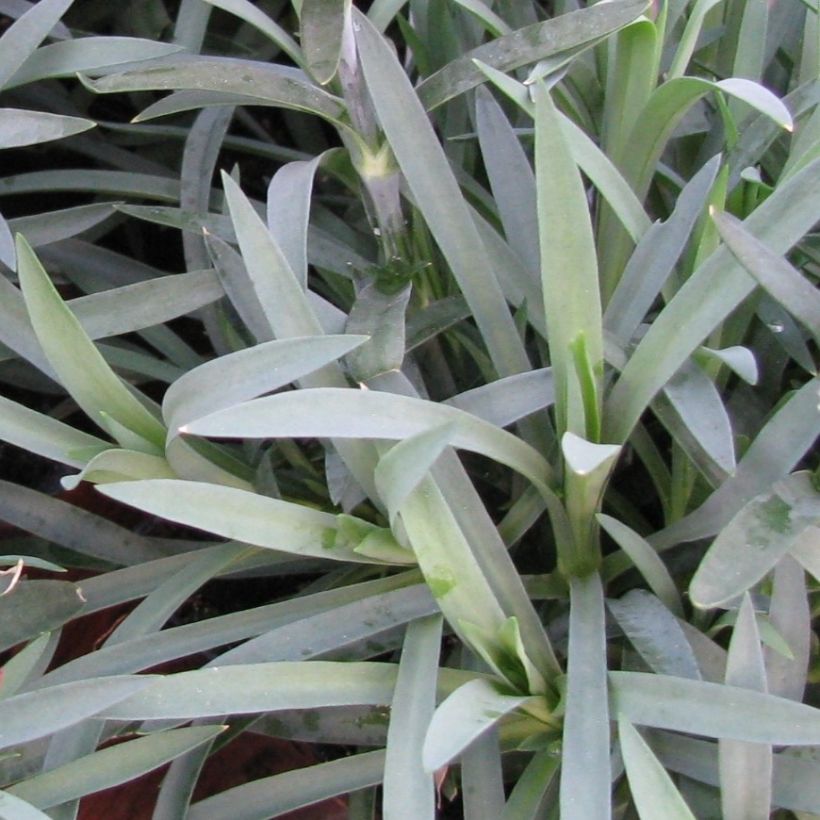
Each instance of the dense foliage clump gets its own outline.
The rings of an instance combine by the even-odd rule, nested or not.
[[[260,0],[189,0],[124,4],[42,0],[0,3],[0,150],[0,439],[2,443],[0,601],[0,816],[14,818],[117,817],[103,790],[133,781],[128,817],[261,820],[276,816],[373,818],[761,818],[820,815],[817,607],[820,549],[819,395],[820,31],[817,0],[611,0],[605,3],[456,0]],[[237,764],[261,748],[265,766]]]

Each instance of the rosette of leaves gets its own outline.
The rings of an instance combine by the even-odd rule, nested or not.
[[[812,596],[817,576],[817,501],[810,451],[819,429],[815,365],[818,181],[816,9],[735,2],[663,5],[621,0],[580,9],[561,3],[546,20],[536,4],[428,3],[373,3],[365,16],[346,2],[303,1],[275,20],[248,2],[210,0],[242,21],[237,40],[251,53],[200,56],[209,6],[183,2],[177,31],[192,53],[83,81],[100,94],[170,91],[135,118],[186,123],[178,203],[122,207],[119,213],[182,229],[186,272],[65,304],[26,241],[18,239],[19,311],[31,324],[22,357],[60,384],[99,430],[94,436],[6,399],[5,439],[78,468],[102,493],[146,512],[218,536],[220,543],[135,540],[103,557],[122,566],[84,584],[90,608],[145,598],[97,652],[42,674],[50,639],[35,639],[12,662],[8,713],[108,690],[110,701],[10,737],[25,750],[8,794],[42,810],[115,782],[90,779],[99,741],[125,722],[164,730],[116,748],[181,740],[157,805],[169,816],[264,818],[337,794],[351,793],[351,815],[370,813],[378,784],[384,816],[435,817],[437,783],[460,793],[463,816],[601,818],[632,810],[640,816],[767,817],[772,809],[817,812],[817,764],[808,749],[820,740],[820,716],[810,701]],[[199,767],[224,722],[230,735],[249,730],[351,746],[355,752],[304,771],[256,781],[189,805]],[[94,345],[97,324],[123,304],[136,332],[197,309],[217,356],[183,363],[177,340],[161,349],[178,369],[158,406]],[[313,572],[312,586],[273,604],[183,627],[161,629],[175,608],[206,580],[240,569],[269,575]],[[247,175],[223,172],[216,195],[210,181],[223,146],[278,159],[262,204],[249,197]],[[196,650],[237,643],[200,669],[155,678],[130,674]],[[256,112],[283,109],[299,157],[271,144]],[[233,115],[256,136],[230,142]]]

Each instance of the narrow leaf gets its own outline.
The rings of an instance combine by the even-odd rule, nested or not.
[[[597,514],[596,518],[598,522],[628,556],[647,582],[654,593],[675,615],[682,616],[683,612],[680,596],[673,578],[653,547],[643,538],[623,523],[605,514]]]
[[[731,740],[719,740],[719,766],[723,815],[728,820],[766,820],[771,813],[772,772],[773,758],[771,746],[763,744],[754,744]],[[747,592],[740,607],[729,647],[726,680],[727,684],[762,692],[767,690],[765,669],[762,650],[751,600]]]
[[[570,582],[570,617],[567,671],[566,711],[564,720],[560,793],[561,817],[567,820],[589,820],[610,817],[610,794],[611,784],[609,719],[607,688],[605,617],[602,584],[599,576],[592,574],[583,579],[573,578]]]
[[[610,394],[605,419],[604,440],[624,441],[649,402],[711,331],[754,290],[755,282],[732,259],[728,249],[719,248],[691,276],[643,337]],[[749,216],[744,225],[775,252],[785,252],[812,228],[820,201],[820,160],[816,160],[778,187],[773,194]]]
[[[186,425],[182,432],[208,436],[264,438],[273,437],[306,437],[382,439],[402,439],[444,424],[455,424],[455,432],[450,444],[486,455],[517,470],[540,487],[549,481],[551,472],[548,464],[534,449],[514,435],[449,406],[402,395],[366,390],[330,388],[316,388],[292,391],[258,399],[215,413]]]
[[[740,221],[728,214],[715,212],[712,217],[722,238],[735,257],[769,294],[784,307],[810,331],[816,340],[820,340],[820,298],[815,287],[780,255],[774,253],[747,230]]]
[[[82,611],[85,602],[80,588],[69,582],[47,580],[49,581],[23,581],[0,598],[0,651],[4,651],[17,644],[58,628]]]
[[[488,261],[484,246],[446,156],[422,106],[403,69],[382,36],[363,15],[354,11],[354,28],[358,27],[356,38],[367,86],[386,138],[426,223],[443,253],[475,318],[496,370],[501,377],[528,370],[529,364],[496,276]]]
[[[72,4],[73,0],[40,0],[6,29],[0,41],[0,88],[4,88],[9,80],[26,60],[35,50],[42,40],[46,38]]]
[[[439,661],[442,620],[439,614],[411,622],[407,629],[392,703],[385,759],[383,813],[386,820],[408,816],[424,820],[432,820],[435,816],[435,789],[433,778],[422,768],[422,749],[426,732],[435,708],[435,683]]]
[[[83,330],[77,319],[65,305],[39,261],[24,238],[18,235],[17,248],[21,288],[38,338],[50,362],[72,396],[92,420],[101,426],[101,412],[107,413],[124,426],[160,447],[164,441],[164,428],[113,372]]]
[[[287,32],[260,9],[247,0],[204,0],[208,4],[232,13],[263,33],[299,66],[303,61],[303,57],[298,45]]]
[[[155,479],[102,485],[98,488],[104,495],[175,522],[195,527],[228,538],[267,548],[317,558],[378,564],[383,562],[355,552],[356,543],[351,544],[337,537],[338,517],[303,505],[264,496],[241,489],[202,482],[167,479]],[[405,563],[413,563],[412,554],[399,548],[394,555],[394,560],[406,553]]]
[[[57,420],[0,396],[0,439],[39,455],[75,467],[81,467],[94,455],[111,447],[108,442],[75,429]]]
[[[430,110],[481,83],[485,77],[473,61],[478,60],[502,71],[510,71],[560,53],[590,45],[634,20],[646,9],[647,3],[642,0],[616,0],[606,4],[560,15],[544,22],[530,25],[478,47],[457,58],[425,80],[419,88],[419,95],[425,107]]]
[[[336,74],[341,56],[343,33],[346,26],[346,19],[349,15],[350,0],[303,0],[300,20],[302,45],[308,70],[320,85],[326,85]]]
[[[161,766],[212,739],[227,728],[222,726],[204,726],[178,729],[153,734],[101,750],[34,776],[10,788],[9,793],[26,800],[33,805],[45,809],[129,781]]]
[[[807,527],[820,523],[820,498],[812,483],[809,472],[798,472],[776,484],[773,489],[749,502],[727,525],[719,534],[704,557],[690,585],[690,595],[696,606],[709,607],[724,604],[751,588],[785,555],[796,538]]]
[[[688,807],[669,776],[650,748],[627,719],[620,717],[618,723],[618,731],[621,751],[635,805],[641,820],[694,820],[695,816]]]
[[[354,792],[380,783],[383,777],[384,751],[377,750],[349,756],[325,763],[306,767],[271,777],[258,779],[247,784],[230,789],[192,805],[186,815],[187,820],[219,820],[228,816],[233,820],[266,820],[337,795]]]
[[[242,97],[249,104],[290,108],[318,115],[336,123],[345,111],[341,100],[306,80],[301,72],[273,64],[225,59],[219,60],[201,58],[173,64],[169,61],[162,66],[109,75],[96,80],[86,80],[86,86],[98,93],[109,93],[144,90],[185,90],[210,91]]]
[[[51,820],[48,816],[40,811],[30,804],[11,794],[5,791],[0,791],[0,816],[9,820]]]
[[[589,411],[600,412],[598,395],[603,366],[603,346],[600,296],[598,286],[598,267],[588,205],[579,171],[572,158],[556,109],[546,89],[540,85],[536,90],[536,170],[542,285],[551,362],[556,386],[556,417],[559,438],[566,430],[581,436],[588,436]],[[578,339],[582,339],[593,376],[593,384],[586,389],[579,381],[571,352]],[[580,405],[582,395],[591,407]]]
[[[199,418],[285,386],[339,358],[363,343],[366,337],[352,335],[303,337],[271,341],[223,356],[189,371],[170,386],[163,400],[163,416],[172,431]]]
[[[112,706],[139,691],[150,687],[156,678],[152,676],[113,676],[70,683],[19,695],[0,701],[0,747],[14,746],[52,733],[73,725]]]
[[[537,700],[526,696],[515,696],[500,693],[497,684],[487,680],[479,679],[467,683],[449,696],[436,710],[425,738],[423,749],[423,766],[428,773],[436,771],[462,753],[470,743],[497,724],[504,716],[530,701]]]
[[[695,655],[677,618],[670,612],[652,595],[642,590],[632,590],[620,599],[608,601],[607,605],[630,641],[649,667],[659,674],[666,674],[698,680],[701,676]]]
[[[807,705],[739,687],[661,675],[633,672],[609,672],[611,709],[634,723],[699,735],[781,745],[817,745],[820,740],[820,710]]]
[[[73,77],[79,72],[92,72],[103,71],[122,64],[165,57],[183,50],[180,46],[136,37],[99,36],[65,40],[39,48],[30,55],[5,85],[6,89],[48,78]]]
[[[159,679],[146,679],[153,685],[115,705],[98,707],[105,719],[128,720],[150,720],[172,718],[194,718],[232,714],[244,714],[289,709],[314,709],[324,707],[363,704],[390,704],[396,679],[396,666],[388,663],[310,661],[271,663],[217,667],[168,675]]]
[[[81,133],[95,127],[96,123],[87,119],[51,113],[18,109],[0,108],[0,149],[22,147],[51,141]]]

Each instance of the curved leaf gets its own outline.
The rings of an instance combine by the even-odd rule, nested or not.
[[[644,0],[614,0],[606,4],[564,14],[541,23],[534,24],[497,38],[462,55],[425,80],[419,88],[419,95],[425,107],[430,110],[480,84],[485,77],[473,62],[478,60],[502,71],[510,71],[560,53],[591,45],[634,20],[645,11],[647,4]]]
[[[78,723],[151,686],[156,680],[156,676],[113,676],[68,683],[33,692],[20,694],[0,701],[0,747],[14,746],[47,735]]]
[[[635,805],[641,820],[695,820],[695,816],[688,807],[669,776],[650,748],[628,720],[622,717],[618,721],[618,729],[621,752]]]
[[[477,679],[465,684],[450,695],[435,712],[424,740],[422,762],[427,773],[436,771],[462,753],[467,746],[495,725],[507,714],[527,703],[539,699],[526,696],[514,696],[500,692],[497,684],[487,680]]]
[[[360,545],[339,537],[337,516],[302,505],[268,497],[237,488],[196,481],[165,479],[150,479],[101,485],[99,491],[114,499],[170,520],[253,545],[315,558],[362,563],[384,563],[355,550]],[[396,547],[389,562],[414,563],[412,553]]]
[[[204,726],[177,729],[156,733],[98,751],[49,770],[10,787],[9,793],[26,800],[36,807],[45,809],[129,781],[161,766],[212,739],[228,727],[222,726]]]
[[[418,820],[432,820],[435,816],[435,787],[433,779],[422,767],[422,751],[425,734],[435,709],[435,684],[441,647],[442,618],[438,614],[414,621],[408,626],[403,646],[388,728],[387,749],[385,758],[383,812],[386,817],[412,816]]]
[[[486,455],[519,471],[540,488],[550,482],[551,469],[540,454],[516,436],[453,407],[397,394],[341,388],[315,388],[293,391],[251,401],[210,415],[185,425],[181,432],[220,437],[276,438],[309,437],[378,439],[402,439],[451,422],[455,429],[450,444]]]
[[[0,149],[15,148],[48,142],[81,133],[95,127],[97,123],[86,119],[46,112],[32,111],[20,109],[0,108]]]
[[[263,105],[290,108],[315,114],[334,122],[338,121],[345,111],[343,101],[311,83],[297,70],[271,64],[228,59],[199,58],[181,61],[175,64],[167,62],[162,66],[109,75],[96,80],[86,80],[86,86],[98,93],[108,93],[149,90],[194,90],[198,92],[209,91],[239,95],[245,98],[247,104]]]
[[[266,820],[337,795],[358,791],[382,782],[385,752],[377,750],[353,755],[332,761],[261,779],[227,790],[192,805],[185,816],[190,820],[219,820],[228,816],[233,820]]]
[[[90,418],[98,425],[103,426],[101,414],[106,413],[122,425],[158,447],[163,446],[165,434],[164,427],[133,394],[110,368],[84,331],[78,320],[65,304],[29,245],[23,237],[18,234],[17,243],[20,283],[35,331],[46,355],[68,391]]]
[[[164,57],[182,51],[180,46],[136,37],[100,36],[67,40],[39,48],[30,55],[5,85],[6,89],[47,78],[72,77],[79,72],[95,72],[123,64]]]
[[[727,603],[752,587],[785,555],[803,530],[820,522],[820,496],[813,484],[809,472],[798,472],[775,485],[772,491],[758,496],[743,507],[718,535],[704,557],[690,585],[690,596],[694,604],[701,607],[712,607]]]
[[[623,715],[633,723],[710,737],[725,738],[777,745],[818,745],[820,741],[820,710],[804,704],[739,687],[661,675],[633,672],[609,672],[611,711]]]
[[[0,41],[0,88],[4,88],[9,80],[35,50],[42,40],[46,38],[72,4],[74,0],[41,0],[32,6],[5,30]]]
[[[101,717],[114,720],[151,720],[171,718],[192,718],[273,711],[281,709],[313,709],[334,706],[374,704],[388,705],[391,701],[396,679],[396,666],[388,663],[311,661],[306,663],[297,661],[215,667],[170,675],[160,678],[138,678],[152,685],[115,705],[98,707]]]

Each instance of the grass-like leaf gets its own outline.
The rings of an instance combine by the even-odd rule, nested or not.
[[[229,60],[219,61],[200,59],[173,65],[167,65],[105,76],[97,80],[86,80],[87,87],[98,93],[107,93],[143,90],[185,90],[210,91],[241,96],[248,103],[296,109],[318,115],[336,123],[343,114],[344,106],[341,100],[304,79],[300,72],[270,64],[243,62]]]
[[[720,740],[719,745],[719,764],[723,815],[728,820],[766,820],[771,810],[772,772],[773,756],[771,747],[764,744],[750,744],[742,741]],[[744,687],[756,691],[767,691],[766,674],[760,640],[750,596],[745,593],[736,621],[729,649],[726,677],[726,684]]]
[[[48,816],[27,802],[5,791],[0,791],[0,812],[5,817],[14,818],[14,820],[49,820]]]
[[[102,711],[144,689],[149,688],[157,678],[153,676],[123,676],[87,680],[70,683],[34,692],[25,693],[0,701],[0,746],[5,748],[47,735],[73,725]]]
[[[633,723],[706,736],[780,745],[817,745],[820,734],[820,710],[804,704],[739,687],[661,675],[633,672],[609,672],[611,711],[624,715]]]
[[[109,37],[99,36],[66,40],[39,48],[30,55],[5,85],[6,89],[47,78],[72,77],[79,72],[103,72],[124,64],[150,60],[168,56],[182,50],[181,46],[134,37]]]
[[[720,157],[715,157],[703,166],[681,191],[672,214],[664,223],[653,225],[642,238],[634,250],[606,307],[603,326],[625,343],[629,341],[648,312],[674,268],[676,261],[686,246],[696,221],[702,213],[720,166]]]
[[[328,154],[323,154],[309,161],[291,162],[279,169],[270,182],[267,193],[267,221],[269,230],[279,245],[294,274],[303,287],[307,289],[308,261],[307,257],[309,244],[308,231],[311,202],[311,195],[315,176],[322,161]]]
[[[163,415],[173,435],[183,425],[256,396],[276,390],[310,373],[339,358],[364,342],[366,337],[351,335],[339,336],[319,336],[277,340],[261,344],[214,360],[189,371],[170,387],[163,400]]]
[[[775,755],[773,777],[773,804],[794,811],[814,812],[820,803],[820,787],[818,779],[820,767],[809,750],[794,749]],[[717,744],[665,732],[653,732],[653,749],[666,767],[706,784],[718,787]]]
[[[74,0],[42,0],[31,7],[8,28],[0,40],[0,88],[5,87],[8,81],[33,53],[42,40],[46,38],[72,4]]]
[[[620,717],[618,723],[618,731],[621,751],[631,790],[639,816],[644,820],[695,820],[695,816],[688,807],[669,776],[648,745],[627,719]]]
[[[589,438],[594,419],[600,411],[600,383],[603,367],[603,349],[600,294],[598,287],[598,266],[588,207],[580,174],[573,161],[557,111],[546,89],[540,85],[536,90],[536,168],[542,285],[551,361],[556,387],[556,419],[559,438],[566,431]],[[583,342],[592,376],[592,384],[583,384],[574,362],[573,346]]]
[[[422,749],[426,730],[433,715],[435,704],[435,682],[439,659],[442,621],[439,614],[411,622],[407,627],[391,710],[385,759],[383,813],[386,818],[399,818],[408,814],[420,820],[432,820],[435,816],[435,788],[432,776],[422,769]]]
[[[313,661],[309,663],[288,662],[231,666],[179,673],[158,679],[138,678],[153,685],[115,705],[102,705],[95,710],[107,719],[128,720],[149,720],[171,718],[191,718],[292,709],[314,709],[323,707],[366,704],[390,704],[396,679],[396,668],[394,664],[361,662],[341,663]]]
[[[117,203],[101,202],[21,217],[10,221],[10,227],[14,232],[23,234],[32,247],[48,244],[75,236],[100,224],[113,214]]]
[[[337,537],[338,524],[336,516],[302,505],[263,496],[237,488],[194,481],[156,479],[100,486],[100,491],[110,497],[156,515],[229,538],[276,550],[281,550],[304,556],[333,560],[371,563],[382,563],[354,551],[358,543],[346,544]],[[392,558],[402,563],[413,563],[412,554],[397,547]]]
[[[566,695],[560,792],[561,816],[570,820],[610,817],[610,785],[611,781],[609,717],[607,687],[605,617],[602,585],[599,575],[593,574],[582,579],[574,577],[570,582],[570,615]]]
[[[820,524],[820,496],[814,486],[809,473],[801,472],[792,475],[775,485],[772,490],[756,498],[743,507],[714,540],[697,571],[690,587],[690,596],[695,604],[702,607],[718,606],[726,603],[752,587],[785,555],[798,535],[808,527]]]
[[[327,85],[337,72],[342,50],[343,33],[348,24],[351,4],[350,0],[303,0],[300,18],[301,30],[301,41],[308,70],[320,85]]]
[[[484,454],[519,471],[540,488],[549,483],[551,475],[550,467],[537,451],[515,436],[453,407],[407,396],[366,390],[327,388],[293,391],[259,399],[215,413],[186,425],[183,432],[209,436],[262,438],[275,437],[317,437],[379,439],[402,439],[444,424],[453,424],[452,445]]]
[[[83,609],[84,601],[80,588],[68,582],[60,581],[32,581],[19,584],[0,598],[0,650],[5,650],[42,633],[57,629],[76,615]]]
[[[363,597],[284,623],[216,657],[208,666],[220,666],[275,661],[305,661],[318,658],[342,657],[346,659],[358,657],[360,651],[366,652],[368,656],[401,644],[401,628],[405,624],[440,614],[436,603],[423,584],[415,583],[374,594],[367,594],[363,589]],[[428,671],[433,689],[437,673]]]
[[[528,271],[534,279],[538,277],[540,263],[537,238],[538,232],[535,178],[529,161],[510,122],[500,106],[485,87],[476,90],[476,122],[479,141],[493,194],[497,205],[507,241],[525,263]]]
[[[119,565],[126,565],[164,557],[171,548],[160,539],[153,539],[132,532],[106,519],[64,501],[11,482],[1,481],[0,486],[0,515],[6,522],[84,555],[93,556],[101,560]]]
[[[128,333],[161,324],[196,310],[221,298],[225,293],[212,270],[203,270],[163,277],[74,299],[67,303],[89,337],[95,339]]]
[[[25,800],[37,807],[45,809],[126,782],[161,766],[217,736],[224,730],[224,726],[204,726],[177,729],[156,733],[107,748],[52,769],[11,787],[9,793]]]
[[[636,532],[618,520],[604,514],[597,514],[596,520],[626,554],[642,575],[654,593],[678,617],[684,613],[679,593],[670,572],[651,545]]]
[[[727,213],[716,213],[711,214],[723,240],[743,267],[757,280],[764,289],[806,327],[816,340],[820,339],[820,296],[812,284],[781,256],[774,253],[746,230],[741,222]]]
[[[491,681],[479,679],[466,683],[447,698],[435,712],[424,741],[423,764],[426,771],[434,772],[462,753],[467,746],[485,732],[489,730],[506,715],[533,699],[526,696],[514,696],[500,692],[498,686]]]
[[[281,629],[280,637],[287,633],[287,626],[297,621],[305,621],[307,634],[319,622],[315,616],[366,598],[376,599],[377,605],[381,594],[419,581],[418,573],[409,578],[401,576],[358,584],[227,615],[218,616],[203,622],[169,628],[110,647],[106,647],[70,662],[48,673],[37,685],[50,685],[92,677],[145,669],[168,660],[259,636],[258,646],[264,647],[263,636]],[[157,586],[159,582],[153,574],[137,575],[138,590],[133,591],[131,584],[133,574],[127,573],[116,581],[126,588],[117,595],[118,600],[130,600]],[[429,599],[411,611],[411,617],[422,617],[433,612]],[[242,646],[230,651],[233,658],[242,658]],[[169,570],[168,562],[160,562],[159,567],[165,576]],[[249,646],[246,656],[251,656],[255,646]],[[372,604],[372,600],[357,612],[365,611]],[[93,588],[89,580],[86,584],[91,596]],[[169,568],[178,570],[182,567],[177,564]],[[345,644],[342,638],[335,645]],[[190,560],[190,552],[186,557],[186,562]]]
[[[591,45],[637,18],[647,7],[645,0],[617,0],[605,7],[584,9],[566,14],[520,29],[467,52],[426,79],[419,88],[419,95],[425,107],[430,110],[483,82],[484,76],[473,61],[478,60],[502,71],[509,71],[538,61],[554,55]]]
[[[204,584],[243,556],[249,553],[252,549],[242,544],[228,543],[208,551],[171,576],[142,601],[115,629],[107,638],[105,645],[110,646],[160,629],[186,599]]]
[[[96,123],[87,119],[52,113],[18,109],[0,108],[0,149],[22,147],[51,141],[81,133],[95,127]]]
[[[473,313],[498,374],[503,376],[528,369],[527,359],[496,277],[487,260],[487,255],[450,166],[423,108],[400,65],[381,36],[363,16],[354,13],[354,25],[359,27],[356,37],[368,89],[387,139],[416,202],[445,257]]]
[[[0,396],[0,439],[47,458],[75,467],[81,467],[94,455],[108,449],[111,445],[103,440],[75,429],[57,420],[30,409],[21,404]]]
[[[699,267],[659,316],[639,344],[609,396],[605,414],[604,440],[621,441],[625,439],[651,399],[703,340],[754,289],[754,282],[737,263],[731,264],[728,250],[720,248]],[[820,160],[816,160],[779,187],[744,223],[746,228],[776,252],[785,252],[812,228],[820,202]]]
[[[356,791],[381,783],[385,759],[384,751],[376,750],[338,759],[333,761],[262,779],[231,789],[192,805],[186,816],[192,820],[216,820],[229,816],[235,820],[262,820],[283,814],[337,795]]]
[[[161,447],[164,441],[165,432],[161,423],[145,407],[113,372],[83,330],[78,320],[65,305],[39,261],[26,241],[18,234],[17,249],[21,287],[35,331],[48,359],[72,396],[94,422],[101,425],[101,413],[107,414],[150,444]]]
[[[811,614],[808,597],[806,577],[795,550],[791,550],[793,555],[782,558],[775,567],[769,615],[770,624],[784,639],[790,650],[789,656],[766,646],[764,650],[768,691],[773,694],[795,700],[802,700],[807,683],[811,649]],[[810,526],[804,533],[807,542],[816,546],[818,530]],[[817,555],[815,547],[812,552]]]
[[[627,637],[650,668],[660,674],[667,674],[697,680],[701,678],[696,657],[677,618],[664,608],[658,600],[644,590],[632,590],[620,599],[608,601],[607,605]]]
[[[266,14],[247,0],[204,0],[210,5],[232,13],[263,33],[298,65],[302,64],[304,59],[302,52],[295,40],[280,26]]]

